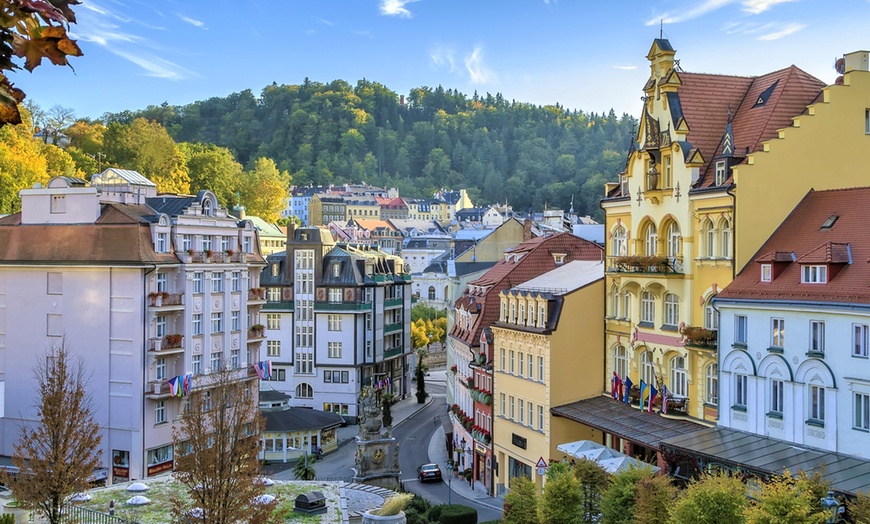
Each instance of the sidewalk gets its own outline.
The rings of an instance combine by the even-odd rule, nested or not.
[[[483,486],[477,483],[472,487],[468,482],[463,479],[458,478],[448,479],[453,474],[449,474],[447,469],[448,455],[445,445],[445,435],[443,427],[439,427],[430,439],[428,454],[431,461],[439,465],[444,475],[444,481],[454,493],[483,506],[499,511],[503,511],[504,500],[503,496],[496,497],[492,497],[487,494]]]

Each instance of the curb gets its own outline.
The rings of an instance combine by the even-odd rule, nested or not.
[[[451,484],[447,482],[448,489],[449,489],[458,496],[466,500],[499,512],[504,512],[504,507],[491,504],[484,502],[493,497],[483,498],[471,498],[461,491],[457,489],[453,489]],[[440,433],[437,430],[430,438],[429,446],[431,450],[432,443]],[[432,457],[427,454],[430,461],[435,462]],[[436,443],[435,446],[441,445]]]
[[[418,405],[421,406],[418,408],[403,419],[392,426],[393,430],[394,429],[400,426],[408,419],[425,409],[434,401],[434,397],[430,394],[427,398],[426,402]]]

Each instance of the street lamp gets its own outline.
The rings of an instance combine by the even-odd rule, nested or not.
[[[839,522],[839,518],[843,511],[843,509],[838,501],[834,496],[833,491],[829,491],[826,497],[821,499],[821,505],[824,511],[826,518],[826,524],[835,524]]]
[[[465,460],[464,453],[465,455],[465,447],[466,441],[463,436],[460,441],[460,464],[464,464]]]
[[[448,505],[451,504],[452,484],[452,472],[454,468],[452,462],[448,462],[446,467],[448,474]]]

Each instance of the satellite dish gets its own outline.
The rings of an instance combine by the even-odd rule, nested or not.
[[[837,73],[841,75],[845,73],[845,60],[844,58],[840,58],[835,61],[834,67]]]

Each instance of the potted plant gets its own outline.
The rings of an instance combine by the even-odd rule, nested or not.
[[[212,250],[205,250],[205,257],[210,259],[213,255],[214,254]]]
[[[393,524],[406,524],[407,520],[403,510],[407,504],[414,496],[412,493],[402,493],[393,496],[386,500],[381,508],[367,511],[363,514],[362,524],[386,523]]]
[[[163,296],[162,292],[150,292],[148,295],[152,306],[158,306],[158,307],[162,305]]]
[[[164,302],[169,300],[170,296],[171,296],[170,293],[163,291],[165,292],[160,292],[161,297]]]
[[[255,324],[250,327],[252,332],[258,336],[262,336],[264,329],[264,325],[262,324]]]
[[[235,252],[233,249],[227,249],[226,252],[227,255],[231,257],[234,256]]]

